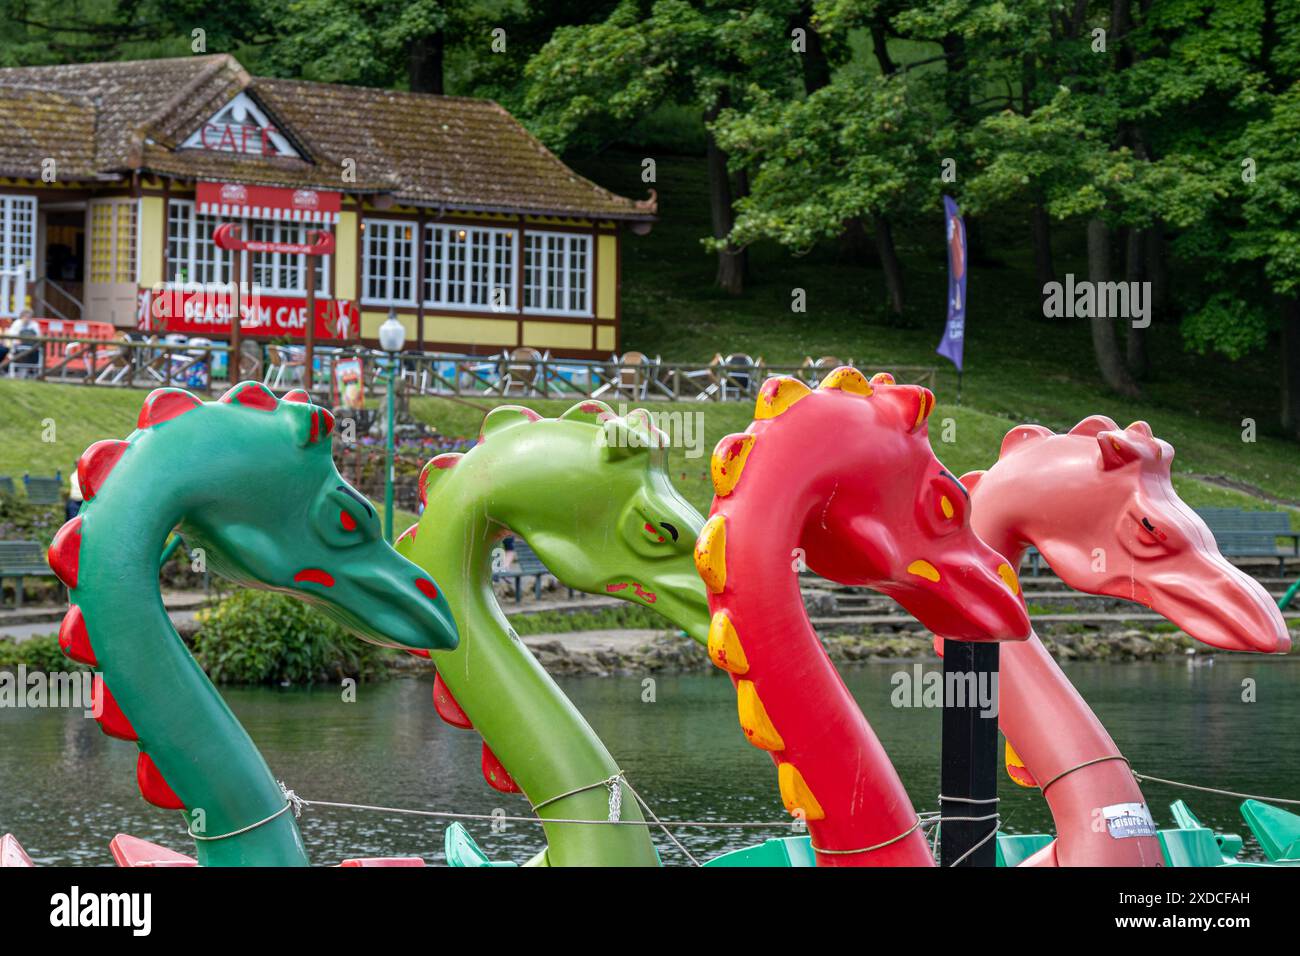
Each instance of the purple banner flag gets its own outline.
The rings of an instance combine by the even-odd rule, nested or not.
[[[951,197],[943,196],[949,267],[947,319],[944,335],[935,352],[951,360],[958,370],[962,372],[964,344],[966,308],[966,237],[964,224],[957,204]]]

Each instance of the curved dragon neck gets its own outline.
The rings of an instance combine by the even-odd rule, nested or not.
[[[181,641],[164,608],[158,583],[158,556],[167,535],[189,508],[215,502],[184,501],[182,496],[159,495],[156,484],[117,479],[82,510],[76,585],[70,589],[70,620],[80,619],[108,693],[101,724],[116,736],[137,740],[143,767],[149,761],[161,776],[164,796],[169,789],[183,805],[194,833],[213,836],[229,833],[264,819],[286,805],[284,796],[255,745]],[[306,851],[292,816],[286,813],[246,833],[214,841],[198,841],[198,860],[203,865],[307,865]],[[146,797],[158,803],[158,789],[146,786],[141,774]],[[120,468],[140,469],[143,465],[127,456]],[[114,704],[126,722],[114,724]]]
[[[456,617],[461,639],[458,649],[434,654],[439,675],[477,731],[533,806],[581,788],[589,788],[537,809],[540,819],[608,819],[609,790],[599,784],[619,772],[619,766],[583,717],[528,650],[510,626],[491,588],[491,549],[506,530],[486,515],[486,504],[476,496],[492,486],[471,480],[457,484],[462,493],[442,499],[424,513],[408,556],[438,580]],[[644,826],[555,824],[544,824],[550,865],[657,865],[657,856]],[[620,819],[643,820],[635,801],[624,787]],[[502,467],[491,473],[497,481],[510,472]]]
[[[1057,832],[1054,859],[1061,865],[1161,866],[1162,856],[1156,837],[1112,838],[1103,824],[1098,830],[1100,809],[1118,804],[1146,802],[1136,781],[1123,761],[1119,749],[1098,718],[1036,636],[1032,634],[1027,641],[1002,644],[999,683],[999,727],[1038,785],[1048,784],[1044,796],[1053,815]],[[1019,567],[1033,533],[1022,531],[1018,515],[980,508],[982,480],[972,492],[972,523],[980,537],[1003,554],[1013,568]]]
[[[777,765],[781,793],[787,809],[804,814],[815,848],[832,852],[817,854],[821,866],[933,865],[933,859],[917,824],[917,816],[899,778],[881,744],[825,652],[807,616],[790,559],[800,541],[795,507],[747,509],[734,497],[718,500],[704,535],[722,517],[727,555],[750,555],[742,574],[727,573],[725,589],[713,590],[709,601],[714,614],[710,643],[711,654],[731,675],[737,689],[739,718],[748,741],[770,752]],[[869,852],[845,852],[880,846]]]

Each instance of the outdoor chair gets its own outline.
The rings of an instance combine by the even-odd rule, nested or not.
[[[272,345],[267,348],[268,359],[264,383],[273,389],[284,389],[286,377],[290,386],[300,384],[305,366],[305,350],[297,347]]]
[[[641,351],[626,352],[622,357],[613,356],[608,381],[593,392],[592,397],[600,397],[604,394],[611,392],[634,401],[647,399],[650,382],[655,381],[662,360],[658,357],[652,360]]]
[[[97,362],[94,378],[96,383],[118,385],[125,378],[130,380],[138,351],[129,344],[133,341],[138,341],[141,337],[127,333],[115,340],[111,346],[104,350]]]
[[[705,368],[683,373],[683,377],[699,391],[694,398],[699,401],[711,400],[721,390],[722,380],[721,369],[726,362],[720,352],[716,353]]]
[[[721,365],[724,373],[721,380],[723,400],[742,397],[751,394],[756,379],[761,378],[756,373],[762,364],[761,359],[757,360],[746,354],[736,353],[727,356]]]
[[[501,381],[501,394],[506,395],[514,394],[525,395],[535,394],[544,391],[542,377],[542,363],[549,357],[549,353],[545,355],[535,348],[527,347],[518,347],[508,352]]]

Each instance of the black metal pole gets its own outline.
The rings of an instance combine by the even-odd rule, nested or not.
[[[944,707],[942,725],[941,789],[941,817],[991,817],[980,821],[942,822],[939,857],[941,866],[994,867],[996,854],[995,837],[988,836],[996,828],[998,755],[997,680],[999,665],[999,646],[996,642],[982,643],[944,640]],[[987,841],[972,851],[987,836]]]

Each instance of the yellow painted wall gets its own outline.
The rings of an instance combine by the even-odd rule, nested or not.
[[[596,277],[596,314],[598,318],[612,319],[616,317],[618,268],[617,256],[618,252],[618,238],[614,235],[598,235],[597,261],[598,273]]]
[[[451,316],[425,315],[424,336],[426,342],[440,342],[470,345],[483,345],[512,347],[516,346],[517,324],[513,319],[500,319]]]
[[[361,337],[371,339],[377,339],[379,328],[387,318],[387,312],[377,312],[372,311],[361,313]],[[402,314],[398,313],[397,317],[406,330],[406,339],[407,347],[416,347],[416,316],[411,314]]]
[[[586,323],[529,322],[525,321],[523,325],[523,345],[541,349],[552,348],[566,348],[591,349],[591,325]]]
[[[357,296],[356,282],[357,278],[358,230],[357,213],[342,211],[335,232],[336,239],[335,298],[354,300]]]
[[[606,351],[613,352],[616,345],[615,329],[610,326],[601,326],[597,328],[596,341],[596,348],[600,351]]]
[[[164,221],[164,203],[162,197],[152,196],[142,196],[139,201],[138,226],[140,240],[138,269],[140,286],[151,287],[165,281],[162,271],[163,242],[166,236],[166,225]]]

